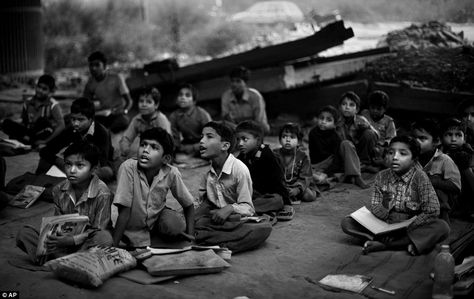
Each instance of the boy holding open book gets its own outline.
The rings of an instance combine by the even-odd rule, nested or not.
[[[444,220],[438,219],[440,207],[436,194],[426,173],[422,170],[417,161],[420,151],[420,146],[414,137],[407,136],[397,136],[391,140],[387,156],[390,168],[382,171],[377,174],[373,193],[371,201],[370,214],[388,223],[399,223],[407,220],[415,216],[414,220],[407,226],[406,230],[402,229],[376,235],[350,216],[343,219],[341,225],[344,232],[348,234],[366,240],[363,250],[364,254],[373,251],[407,249],[411,256],[428,252],[439,242],[445,239],[449,234],[449,226]]]
[[[51,259],[80,250],[84,250],[96,246],[112,246],[112,236],[108,230],[111,229],[111,193],[107,186],[94,174],[99,162],[99,150],[94,146],[85,142],[78,142],[70,145],[64,153],[64,162],[67,179],[53,188],[54,210],[54,215],[66,218],[67,215],[76,214],[87,216],[89,220],[82,234],[74,235],[67,234],[66,231],[76,231],[80,223],[73,220],[78,218],[72,215],[70,219],[63,223],[61,229],[52,227],[53,232],[44,237],[44,229],[40,232],[31,226],[25,226],[19,232],[17,238],[17,246],[22,250],[27,253],[34,263],[41,264]],[[46,247],[46,255],[41,249]],[[46,222],[42,227],[48,227]],[[62,231],[57,234],[58,229]]]

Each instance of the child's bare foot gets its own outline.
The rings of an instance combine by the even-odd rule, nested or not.
[[[367,254],[371,252],[381,251],[385,250],[387,246],[385,244],[378,241],[366,241],[364,244],[362,252],[364,255]]]
[[[409,254],[413,256],[417,256],[418,254],[418,253],[414,245],[413,244],[409,244],[407,250]]]

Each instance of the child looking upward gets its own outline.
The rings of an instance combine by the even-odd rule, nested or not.
[[[342,140],[336,130],[336,125],[339,118],[339,113],[337,109],[332,106],[324,106],[318,113],[316,126],[309,132],[309,146],[310,158],[313,168],[316,172],[325,174],[325,176],[331,177],[335,173],[340,172],[344,173],[345,181],[353,183],[364,189],[370,187],[361,179],[360,163],[355,146],[350,140]]]
[[[239,153],[238,157],[249,169],[253,183],[253,203],[257,213],[279,212],[278,219],[283,220],[291,220],[294,215],[294,210],[292,206],[283,176],[283,170],[272,151],[268,145],[263,144],[264,131],[262,126],[258,123],[254,121],[243,121],[237,125],[236,130],[237,142]]]
[[[2,129],[10,138],[18,140],[21,142],[35,146],[43,145],[47,143],[59,134],[65,127],[65,125],[61,109],[59,104],[52,96],[56,88],[55,83],[55,79],[51,76],[46,74],[39,77],[35,90],[35,95],[24,103],[21,116],[22,120],[21,124],[7,118],[3,123]]]
[[[140,136],[140,144],[136,159],[131,158],[122,163],[118,172],[117,188],[113,203],[118,207],[118,217],[113,236],[114,246],[118,246],[121,241],[130,247],[134,248],[150,246],[152,236],[161,236],[163,240],[194,239],[194,211],[193,198],[186,187],[177,168],[169,164],[172,158],[174,147],[171,135],[161,128],[153,128],[143,132]],[[183,208],[185,221],[181,218],[179,214],[165,206],[167,194],[169,190]]]
[[[255,211],[252,201],[252,182],[248,168],[243,162],[233,156],[232,151],[235,140],[234,132],[228,124],[212,121],[204,125],[200,142],[200,156],[211,161],[211,167],[204,177],[199,192],[200,205],[196,213],[196,240],[197,244],[214,245],[219,245],[229,248],[234,253],[250,250],[262,244],[270,235],[272,228],[268,222],[255,224],[241,223],[239,218],[254,215]]]
[[[461,195],[458,202],[458,206],[452,208],[465,215],[471,215],[474,210],[474,204],[473,200],[474,196],[474,151],[471,146],[467,143],[465,138],[466,126],[463,122],[455,118],[449,118],[443,122],[441,126],[442,138],[442,151],[451,157],[460,171],[461,179]]]
[[[451,205],[455,202],[461,191],[461,178],[459,170],[452,159],[437,148],[440,143],[440,130],[436,122],[430,119],[426,119],[412,123],[412,134],[420,144],[420,152],[419,163],[423,169],[428,175],[439,199],[441,212],[440,217],[449,223],[449,213],[451,209]]]
[[[95,145],[99,151],[99,164],[94,173],[103,181],[108,182],[115,180],[114,172],[112,167],[113,149],[111,142],[111,137],[109,131],[103,126],[95,121],[95,110],[93,102],[86,98],[78,98],[72,103],[70,117],[71,125],[54,138],[48,142],[44,148],[40,152],[40,160],[36,172],[38,174],[47,172],[52,165],[56,165],[60,169],[64,171],[64,158],[59,157],[62,150],[74,142],[85,141]]]
[[[376,155],[375,149],[379,138],[377,131],[369,122],[365,117],[357,114],[360,109],[360,98],[356,93],[349,91],[342,95],[339,101],[339,110],[342,116],[340,124],[338,124],[338,131],[342,139],[351,141],[356,147],[358,156],[359,156],[362,168],[372,166],[373,162],[373,159]]]
[[[197,90],[190,84],[184,84],[179,87],[178,95],[176,100],[178,107],[178,109],[171,113],[169,118],[176,147],[178,152],[182,152],[193,155],[199,154],[199,142],[201,138],[202,129],[204,125],[211,121],[211,117],[207,111],[200,107],[196,106],[197,96]]]
[[[348,216],[341,221],[342,230],[346,233],[366,241],[363,247],[363,253],[384,250],[398,250],[405,249],[412,255],[428,253],[439,242],[447,238],[450,230],[446,222],[438,218],[439,212],[439,203],[432,185],[425,172],[416,166],[418,156],[420,152],[420,145],[413,137],[404,135],[395,137],[391,140],[387,155],[390,167],[381,171],[376,175],[374,189],[371,200],[370,211],[378,218],[388,223],[397,223],[416,216],[415,220],[405,230],[392,232],[381,236],[375,236],[357,222]]]
[[[36,251],[39,235],[38,231],[29,225],[19,231],[17,238],[17,246],[29,255],[30,259],[35,263],[42,264],[48,260],[80,250],[84,250],[96,246],[112,246],[112,237],[109,231],[111,227],[111,205],[112,195],[105,183],[100,180],[94,173],[99,161],[99,153],[96,147],[88,143],[79,141],[70,145],[64,153],[64,162],[67,179],[53,188],[54,210],[54,215],[60,215],[78,213],[89,217],[89,227],[83,234],[76,236],[50,236],[46,243],[48,250],[55,253],[45,257],[36,257]]]
[[[312,179],[312,170],[310,161],[306,153],[299,148],[299,143],[302,138],[302,133],[300,128],[297,124],[291,123],[287,123],[280,129],[279,138],[281,146],[280,148],[273,151],[276,157],[284,168],[284,177],[289,193],[290,199],[293,203],[301,201],[308,202],[316,200],[319,190],[314,190],[314,187],[310,187]]]
[[[161,95],[157,88],[150,88],[141,90],[138,103],[139,114],[134,117],[125,131],[119,143],[122,159],[125,159],[129,157],[131,144],[134,142],[135,138],[145,131],[151,128],[161,127],[169,133],[171,134],[171,126],[166,116],[158,110],[160,105]],[[131,154],[134,156],[135,152]]]

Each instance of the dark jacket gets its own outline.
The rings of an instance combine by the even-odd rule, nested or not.
[[[281,195],[285,204],[290,204],[288,190],[285,183],[283,175],[283,169],[268,145],[262,144],[256,153],[250,156],[249,155],[239,154],[238,158],[249,168],[253,184],[254,193],[257,192],[261,194],[274,193]]]
[[[335,129],[322,131],[318,127],[314,127],[309,133],[308,139],[309,147],[310,160],[312,164],[318,163],[326,159],[332,155],[338,155],[340,145],[342,140],[338,134]]]
[[[69,127],[64,130],[47,144],[40,152],[40,157],[53,164],[56,159],[56,155],[64,148],[74,142],[83,140],[95,145],[100,151],[99,162],[101,167],[108,166],[112,166],[113,154],[113,148],[109,131],[102,125],[97,122],[94,122],[94,132],[92,136],[88,134],[84,137],[79,133],[74,131],[72,127]]]

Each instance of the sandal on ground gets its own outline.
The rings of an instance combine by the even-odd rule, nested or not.
[[[295,214],[295,211],[293,207],[288,205],[285,205],[281,211],[279,211],[276,218],[280,221],[287,221],[292,220]]]

